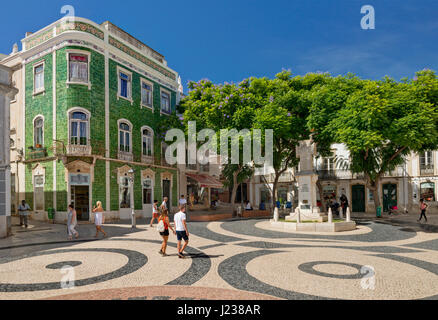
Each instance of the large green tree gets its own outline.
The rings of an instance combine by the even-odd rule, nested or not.
[[[252,80],[251,87],[255,94],[259,96],[269,97],[267,101],[265,100],[263,105],[255,111],[254,128],[266,130],[267,129],[273,130],[273,140],[272,151],[273,159],[272,168],[274,172],[274,178],[272,192],[273,193],[272,200],[273,207],[275,207],[277,196],[278,183],[281,176],[287,170],[297,165],[299,160],[296,155],[296,147],[300,141],[308,136],[308,132],[306,124],[306,118],[308,113],[308,109],[303,99],[302,90],[301,86],[297,86],[297,80],[291,77],[290,71],[284,71],[276,75],[276,78],[271,80],[265,78]],[[257,94],[257,92],[262,92],[265,94]]]
[[[220,132],[224,129],[230,130],[235,129],[238,131],[245,129],[251,130],[253,126],[254,110],[260,106],[263,100],[253,94],[250,89],[250,80],[247,79],[238,84],[231,83],[227,83],[216,85],[208,80],[201,80],[197,82],[190,82],[188,86],[190,90],[188,95],[180,102],[180,109],[184,110],[184,123],[188,129],[188,121],[196,121],[196,131],[198,132],[204,129],[211,129],[217,133],[217,141],[220,142]],[[239,140],[239,159],[238,163],[232,163],[230,156],[223,165],[227,168],[227,172],[232,172],[232,175],[225,175],[231,180],[228,185],[232,186],[231,203],[235,203],[237,189],[239,184],[238,177],[243,175],[241,173],[246,171],[248,164],[243,162],[243,149],[242,145],[243,139],[242,136]],[[232,145],[230,142],[227,154],[231,155],[231,149]],[[219,143],[218,144],[217,154],[220,154]]]
[[[393,170],[405,161],[405,156],[412,152],[419,152],[437,148],[438,132],[437,78],[433,72],[425,71],[417,73],[415,80],[400,83],[388,78],[379,81],[363,80],[359,86],[352,92],[350,92],[345,103],[341,105],[337,112],[323,129],[328,135],[332,135],[334,141],[344,143],[350,152],[351,169],[353,173],[364,173],[367,188],[372,191],[376,208],[381,206],[381,199],[378,187],[383,175]]]

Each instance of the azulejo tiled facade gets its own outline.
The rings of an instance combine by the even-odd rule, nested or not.
[[[171,207],[176,208],[178,199],[178,186],[177,169],[162,161],[162,142],[155,132],[161,120],[174,110],[182,94],[179,90],[178,74],[168,67],[164,57],[109,22],[98,25],[86,19],[74,17],[67,21],[58,21],[23,39],[23,50],[10,55],[0,63],[14,68],[20,91],[14,101],[17,111],[13,116],[16,123],[15,137],[18,149],[24,152],[13,155],[16,165],[13,170],[16,194],[12,198],[13,203],[25,198],[33,210],[33,218],[44,220],[48,218],[48,213],[54,209],[56,220],[65,220],[68,203],[74,203],[80,219],[93,221],[91,210],[96,201],[102,201],[107,219],[129,219],[133,207],[137,216],[151,216],[153,200],[168,196]]]

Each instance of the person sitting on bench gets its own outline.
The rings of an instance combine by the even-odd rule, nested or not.
[[[245,210],[249,211],[252,210],[253,210],[253,209],[249,201],[246,202]]]

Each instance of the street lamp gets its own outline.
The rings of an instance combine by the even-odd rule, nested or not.
[[[134,201],[134,172],[136,172],[132,169],[131,169],[127,172],[130,174],[129,179],[128,177],[130,183],[131,189],[130,195],[131,209],[131,222],[132,228],[136,228],[136,220],[134,206],[135,208]]]

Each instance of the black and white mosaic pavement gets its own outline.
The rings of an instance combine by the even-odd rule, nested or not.
[[[176,254],[176,239],[171,235],[168,246],[169,256],[163,257],[157,253],[162,241],[154,228],[139,228],[133,232],[119,232],[112,237],[97,241],[50,241],[16,246],[0,246],[0,280],[0,299],[30,299],[62,296],[67,293],[62,287],[58,275],[54,281],[46,281],[51,273],[55,275],[67,267],[77,271],[73,292],[90,294],[99,290],[128,287],[162,286],[162,293],[153,295],[142,295],[141,291],[133,298],[144,299],[191,299],[195,297],[166,293],[184,286],[191,286],[224,290],[228,289],[286,299],[437,299],[438,289],[438,233],[417,231],[409,227],[371,221],[361,221],[356,232],[330,234],[319,234],[277,231],[270,226],[269,221],[261,219],[206,223],[189,223],[190,240],[185,259],[179,259]],[[120,225],[120,230],[129,226]]]

